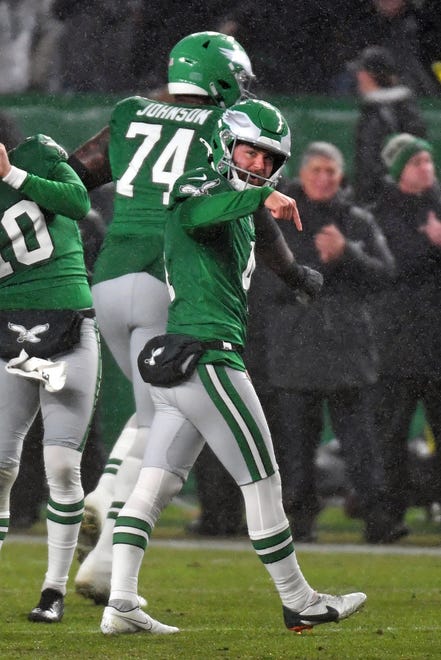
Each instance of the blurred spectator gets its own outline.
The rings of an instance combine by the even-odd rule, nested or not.
[[[286,0],[276,0],[270,3],[259,3],[258,9],[254,0],[242,0],[242,2],[225,5],[225,28],[239,40],[249,54],[257,77],[256,88],[259,94],[322,94],[328,91],[330,79],[337,74],[339,63],[343,61],[339,56],[341,22],[345,21],[345,15],[351,10],[348,5],[348,0],[325,1],[321,0],[310,0],[306,3],[287,2]],[[264,48],[262,39],[272,46]]]
[[[63,23],[63,34],[60,41],[60,73],[62,90],[67,91],[118,93],[122,92],[141,93],[162,86],[167,77],[168,54],[175,43],[189,33],[210,30],[219,30],[219,23],[225,11],[225,3],[218,0],[207,3],[200,0],[192,0],[184,5],[176,0],[134,0],[124,3],[106,0],[53,0],[53,16]]]
[[[393,529],[381,503],[383,477],[375,442],[373,421],[366,390],[376,379],[376,352],[372,334],[372,323],[366,303],[367,293],[390,279],[393,271],[393,260],[380,230],[369,213],[350,204],[340,192],[344,164],[341,152],[331,143],[317,142],[309,145],[302,157],[299,180],[290,181],[283,191],[296,199],[304,229],[298,234],[290,223],[281,223],[280,227],[298,262],[323,272],[324,280],[322,294],[308,306],[298,303],[268,272],[266,310],[269,330],[268,383],[273,390],[269,424],[272,432],[282,479],[285,509],[293,527],[295,540],[310,541],[315,539],[314,523],[320,507],[315,472],[315,461],[323,424],[323,404],[327,403],[333,430],[342,447],[348,479],[361,504],[361,515],[365,523],[365,540],[372,543],[393,541],[401,534]]]
[[[355,140],[354,169],[354,194],[357,202],[363,205],[373,203],[378,196],[386,173],[380,154],[385,141],[392,133],[403,132],[410,132],[416,135],[425,136],[426,129],[424,120],[411,90],[400,82],[396,66],[389,51],[381,47],[367,47],[351,65],[351,69],[355,72],[360,100],[360,114],[357,122]]]
[[[419,28],[422,60],[427,70],[431,72],[435,78],[438,84],[438,88],[441,93],[441,16],[439,0],[424,0],[419,10]]]
[[[409,501],[409,458],[407,444],[409,428],[419,400],[423,402],[427,420],[433,433],[436,449],[432,458],[433,470],[426,482],[427,497],[433,502],[441,502],[441,343],[439,339],[439,330],[441,323],[441,193],[436,181],[431,143],[410,134],[398,134],[389,140],[383,151],[383,158],[390,176],[383,194],[375,207],[375,214],[396,260],[396,278],[392,284],[373,298],[374,319],[380,353],[380,378],[375,387],[379,431],[382,435],[384,460],[388,486],[385,501],[397,524],[402,524]]]
[[[53,55],[53,50],[57,45],[57,26],[51,15],[51,7],[53,0],[0,0],[0,93],[14,93],[26,91],[30,89],[47,89],[49,84],[51,63]]]
[[[425,35],[422,30],[422,18],[418,10],[410,0],[370,0],[366,2],[355,3],[350,0],[346,3],[344,15],[340,17],[340,32],[336,57],[340,60],[341,72],[332,82],[329,89],[332,92],[351,92],[351,78],[344,70],[344,61],[351,61],[355,54],[369,46],[379,46],[389,48],[398,73],[404,84],[414,91],[419,96],[432,96],[441,94],[441,86],[433,74],[431,68],[425,66],[424,59]],[[438,42],[441,34],[437,34]]]
[[[141,0],[129,0],[129,2],[118,2],[106,0],[53,0],[52,16],[63,23],[58,48],[61,91],[115,93],[135,89],[135,81],[131,65],[131,56],[140,9],[142,4]]]

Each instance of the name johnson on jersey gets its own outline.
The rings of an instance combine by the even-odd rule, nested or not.
[[[147,104],[145,107],[137,111],[135,115],[139,116],[152,117],[164,119],[169,119],[180,122],[194,123],[200,125],[204,125],[206,121],[213,113],[213,109],[191,108],[187,108],[180,106],[167,105],[155,102]]]

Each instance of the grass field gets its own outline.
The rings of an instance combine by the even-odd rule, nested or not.
[[[322,591],[335,592],[362,590],[368,594],[368,601],[362,612],[339,624],[318,627],[311,633],[300,636],[288,632],[283,626],[280,603],[269,576],[244,539],[228,550],[213,545],[209,548],[165,547],[165,540],[171,536],[184,538],[183,523],[195,513],[190,508],[184,513],[179,507],[170,507],[155,536],[158,540],[148,550],[140,575],[140,593],[149,599],[149,612],[161,621],[181,627],[181,634],[161,637],[140,634],[106,638],[99,630],[102,608],[74,593],[73,579],[70,580],[64,620],[59,624],[33,624],[27,621],[26,614],[36,604],[46,564],[46,546],[34,534],[40,530],[33,530],[26,544],[11,534],[2,551],[2,611],[0,617],[0,658],[39,658],[50,660],[74,658],[125,659],[151,658],[162,660],[177,658],[214,660],[225,659],[384,659],[441,658],[441,555],[433,547],[430,554],[397,554],[403,547],[415,553],[423,538],[431,546],[440,544],[439,526],[430,527],[416,510],[412,524],[421,527],[407,540],[396,547],[396,554],[367,552],[360,545],[360,552],[323,551],[323,541],[330,542],[332,537],[357,544],[360,540],[358,522],[346,520],[338,509],[330,508],[321,515],[317,550],[299,546],[298,555],[304,574],[312,585]],[[73,578],[77,567],[76,562],[71,573]]]

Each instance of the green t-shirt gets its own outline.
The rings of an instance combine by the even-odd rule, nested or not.
[[[185,174],[177,180],[171,194],[170,211],[165,233],[165,253],[167,277],[172,300],[169,310],[167,332],[174,334],[187,334],[202,340],[221,340],[244,346],[246,337],[247,317],[247,293],[255,263],[254,254],[255,234],[252,213],[258,209],[273,191],[270,187],[255,188],[239,192],[235,191],[224,177],[217,174],[210,168],[199,168]],[[244,370],[244,364],[240,354],[222,351],[207,351],[200,362],[220,362]]]
[[[85,216],[91,207],[87,191],[77,175],[66,162],[67,156],[63,149],[47,136],[40,134],[29,138],[9,153],[11,164],[27,172],[27,176],[18,190],[0,180],[0,309],[78,309],[90,307],[92,302],[84,260],[81,236],[76,222]]]
[[[198,106],[166,103],[140,97],[130,97],[117,104],[112,114],[110,128],[109,156],[113,179],[116,183],[113,218],[108,229],[100,254],[96,263],[93,282],[96,283],[129,273],[145,271],[164,281],[163,244],[164,225],[169,195],[174,182],[184,172],[207,162],[207,148],[199,139],[209,140],[216,122],[222,113],[222,109],[211,106]]]

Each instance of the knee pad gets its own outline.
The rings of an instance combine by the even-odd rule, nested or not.
[[[51,498],[55,501],[61,503],[70,503],[77,502],[83,498],[84,494],[81,482],[81,473],[80,469],[81,457],[81,453],[72,449],[60,446],[51,445],[44,447],[44,459],[47,481]]]
[[[135,487],[126,505],[126,509],[136,509],[144,512],[147,521],[153,527],[161,512],[181,489],[183,484],[182,480],[176,475],[161,468],[148,467],[142,469]]]
[[[262,531],[268,532],[286,527],[288,523],[283,507],[282,500],[282,494],[280,474],[278,472],[266,478],[259,481],[241,486],[241,490],[244,498],[248,528],[250,535],[260,534]]]
[[[10,494],[14,483],[17,477],[19,470],[19,466],[15,464],[13,465],[0,467],[0,511],[4,512],[9,511],[10,501]]]

